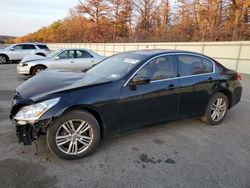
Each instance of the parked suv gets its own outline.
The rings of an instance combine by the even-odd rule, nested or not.
[[[50,51],[48,47],[44,44],[38,43],[20,43],[18,44],[14,44],[2,50],[0,50],[0,64],[3,64],[15,61],[19,61],[23,59],[25,55],[34,54],[44,56],[46,56]]]

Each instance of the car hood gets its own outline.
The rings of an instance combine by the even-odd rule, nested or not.
[[[88,73],[79,73],[66,70],[49,69],[42,72],[31,78],[19,86],[16,90],[19,95],[23,98],[28,99],[35,101],[46,96],[47,95],[57,93],[62,91],[74,89],[78,88],[94,86],[95,85],[110,82],[110,80],[106,78],[100,78]]]
[[[29,62],[32,61],[45,60],[48,58],[38,55],[27,55],[22,59],[21,63]]]
[[[0,48],[0,52],[6,52],[11,50],[1,49]]]

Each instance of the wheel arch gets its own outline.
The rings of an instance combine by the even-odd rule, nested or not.
[[[227,89],[222,89],[218,91],[222,93],[225,95],[226,95],[226,97],[228,98],[229,106],[229,110],[232,106],[232,104],[233,100],[231,91]]]
[[[105,135],[106,130],[104,121],[102,117],[98,111],[92,107],[88,105],[75,105],[77,106],[72,106],[64,109],[64,110],[57,113],[54,117],[55,118],[56,118],[70,111],[76,110],[85,111],[91,114],[97,121],[100,127],[101,136],[102,138],[104,134]]]
[[[8,60],[10,60],[9,56],[8,55],[4,53],[0,53],[0,56],[4,56],[7,57]]]
[[[221,92],[219,93],[223,93],[227,98],[229,103],[229,110],[232,106],[233,98],[232,99],[232,94],[230,90],[226,88],[218,88],[218,89],[214,91],[210,98],[215,94]]]
[[[39,55],[45,57],[47,56],[43,53],[41,52],[37,52],[39,53],[35,53],[35,55]]]

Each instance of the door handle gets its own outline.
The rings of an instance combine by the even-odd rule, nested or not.
[[[213,81],[213,78],[211,77],[209,77],[207,81],[209,83]]]
[[[74,63],[74,61],[70,61],[70,63]]]
[[[169,84],[168,89],[170,90],[174,89],[174,84]]]

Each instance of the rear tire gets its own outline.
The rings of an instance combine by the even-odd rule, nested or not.
[[[229,104],[227,96],[222,93],[218,92],[219,93],[215,93],[211,98],[207,106],[206,110],[204,114],[201,118],[201,120],[208,124],[213,125],[217,125],[221,123],[224,119],[226,115],[228,110]]]
[[[9,63],[9,59],[8,56],[4,55],[0,55],[0,64],[5,64]]]
[[[46,69],[46,67],[42,65],[38,65],[34,67],[31,72],[32,76],[33,76]]]
[[[55,120],[48,128],[46,134],[47,143],[50,150],[54,155],[60,158],[68,160],[79,159],[84,157],[88,155],[95,150],[99,143],[100,139],[100,128],[98,123],[96,119],[89,113],[85,111],[70,111]]]

